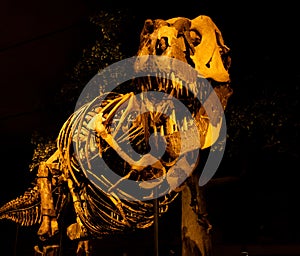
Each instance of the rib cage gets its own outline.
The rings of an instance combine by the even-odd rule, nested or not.
[[[0,219],[8,219],[23,226],[30,226],[41,222],[40,201],[39,193],[38,191],[38,187],[34,185],[34,187],[25,192],[23,195],[7,203],[0,208]]]
[[[120,94],[102,101],[101,105],[98,105],[99,97],[92,101],[84,105],[75,112],[64,124],[58,137],[58,148],[61,153],[60,159],[62,160],[65,171],[69,173],[72,178],[77,184],[78,194],[81,199],[81,203],[80,207],[75,207],[75,212],[89,233],[94,237],[102,237],[105,235],[123,232],[128,229],[142,228],[146,228],[152,225],[154,221],[154,209],[153,200],[145,201],[133,201],[123,196],[122,198],[115,194],[107,193],[89,181],[85,176],[78,161],[78,156],[83,154],[72,144],[74,140],[78,142],[84,137],[92,139],[95,135],[90,131],[85,128],[94,115],[98,113],[99,109],[107,107],[107,114],[115,105],[118,99],[124,96]],[[168,210],[168,205],[177,197],[178,193],[174,192],[159,198],[159,211],[161,215]],[[89,160],[100,152],[96,148],[92,155],[85,155],[85,160]],[[108,188],[112,185],[104,176],[102,181]],[[118,192],[122,195],[122,190]]]

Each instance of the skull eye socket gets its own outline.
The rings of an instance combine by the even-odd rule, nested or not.
[[[192,30],[190,32],[190,37],[193,45],[196,46],[200,44],[201,42],[202,37],[201,36],[198,31]]]
[[[161,39],[157,41],[156,52],[157,55],[161,55],[168,47],[169,46],[168,42],[168,38],[166,37],[161,37]]]

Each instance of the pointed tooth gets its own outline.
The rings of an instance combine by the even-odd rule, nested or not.
[[[165,91],[167,92],[169,88],[170,84],[170,80],[167,80],[165,84]]]
[[[188,125],[186,117],[184,117],[183,122],[183,130],[186,131],[188,130]]]
[[[178,91],[181,87],[180,83],[180,79],[178,78],[177,77],[176,82],[177,89]]]
[[[182,98],[183,94],[183,85],[181,80],[179,80],[179,94]]]
[[[157,136],[157,129],[156,125],[153,126],[154,132],[154,136]]]
[[[180,83],[180,79],[178,78],[176,78],[176,94],[178,99],[179,97],[180,93],[179,95],[180,91],[179,93]]]
[[[178,80],[179,87],[182,91],[183,85],[182,81],[178,79]]]
[[[176,80],[175,75],[173,71],[171,74],[171,80],[174,85],[175,82],[175,78]]]
[[[164,83],[160,82],[158,87],[158,91],[162,91],[163,89],[163,84]]]
[[[173,123],[171,119],[168,119],[166,125],[166,133],[169,134],[173,134]]]
[[[164,134],[164,129],[163,124],[160,128],[160,134],[163,138]]]
[[[189,90],[187,85],[185,87],[186,91],[186,95],[188,98],[189,94]]]
[[[172,98],[175,92],[175,89],[173,87],[169,95],[169,98]]]
[[[176,114],[175,109],[172,110],[171,119],[173,119],[174,122],[176,122]]]

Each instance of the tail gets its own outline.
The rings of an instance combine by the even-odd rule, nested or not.
[[[0,219],[8,219],[23,226],[31,226],[37,223],[40,223],[41,221],[40,198],[37,185],[36,184],[33,188],[29,189],[21,196],[3,205],[0,209]]]

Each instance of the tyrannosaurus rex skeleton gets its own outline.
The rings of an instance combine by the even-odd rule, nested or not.
[[[221,109],[215,109],[208,91],[203,105],[194,99],[201,93],[201,83],[185,74],[186,81],[182,81],[174,74],[162,69],[157,77],[144,77],[131,81],[136,88],[131,91],[108,93],[96,97],[76,110],[63,125],[57,139],[57,151],[46,161],[40,163],[34,186],[23,195],[7,203],[0,208],[0,219],[9,219],[24,226],[39,224],[38,235],[43,242],[56,235],[60,231],[59,220],[63,215],[69,196],[76,216],[74,222],[66,229],[70,239],[80,241],[78,250],[84,250],[88,256],[88,248],[86,241],[90,238],[101,238],[106,235],[121,233],[127,230],[142,229],[151,226],[154,220],[153,193],[155,187],[165,187],[158,198],[160,215],[168,211],[168,205],[179,195],[181,182],[190,174],[183,171],[187,168],[191,168],[188,154],[209,147],[216,141],[222,118],[221,112],[225,109],[229,97],[232,93],[228,71],[230,64],[229,49],[224,43],[221,32],[209,17],[201,15],[193,19],[178,17],[167,20],[146,20],[140,35],[140,45],[136,56],[146,56],[134,64],[137,70],[147,70],[147,56],[163,56],[175,59],[190,66],[209,82],[221,103]],[[183,101],[188,105],[196,126],[190,127],[191,120],[184,116],[180,122],[176,121],[176,112],[170,102],[166,101],[157,106],[148,98],[143,99],[149,109],[156,109],[150,113],[137,113],[134,120],[130,121],[130,109],[139,109],[139,104],[134,94],[148,91],[163,92]],[[102,172],[96,178],[98,183],[91,181],[88,168],[96,158],[104,159],[121,178],[112,181]],[[141,188],[149,192],[144,195],[144,200],[140,200],[125,192],[121,185],[128,180],[138,181]],[[154,148],[159,138],[163,138],[165,152],[161,160],[149,153],[149,144]],[[129,141],[142,157],[137,161],[120,146],[124,141]],[[160,114],[160,110],[171,108],[172,118]],[[118,123],[113,124],[112,120],[115,115],[119,115]],[[35,247],[36,254],[44,255],[40,248]],[[200,133],[200,142],[195,144],[195,139]],[[89,145],[89,152],[82,150]],[[83,167],[82,162],[86,163],[87,168]],[[176,62],[169,62],[171,67]],[[102,187],[97,186],[100,182]]]

